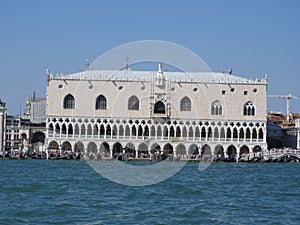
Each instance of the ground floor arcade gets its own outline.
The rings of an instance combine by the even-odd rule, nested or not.
[[[80,152],[88,158],[94,159],[109,158],[113,158],[125,153],[127,157],[136,158],[150,158],[160,154],[164,154],[176,158],[182,158],[189,159],[200,158],[204,156],[215,158],[226,158],[233,159],[246,156],[252,156],[267,149],[266,138],[266,127],[264,121],[214,121],[210,120],[202,121],[178,120],[174,119],[105,119],[83,118],[48,118],[46,126],[46,149],[62,152],[66,151],[71,152]]]
[[[62,154],[65,152],[75,152],[83,154],[88,159],[99,159],[116,158],[122,155],[126,154],[126,157],[133,158],[145,158],[154,159],[161,155],[165,155],[170,156],[175,159],[201,159],[204,157],[214,159],[225,159],[235,160],[235,159],[247,156],[252,157],[256,154],[261,154],[263,150],[261,146],[258,143],[250,145],[238,143],[229,144],[211,143],[207,144],[203,143],[180,143],[182,142],[174,143],[171,142],[137,141],[126,142],[122,141],[104,141],[97,143],[93,141],[64,141],[60,146],[56,140],[51,140],[48,146],[48,150],[51,151],[55,150],[60,152]]]

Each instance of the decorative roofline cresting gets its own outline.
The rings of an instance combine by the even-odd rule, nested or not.
[[[88,70],[81,72],[69,74],[53,74],[47,69],[46,74],[47,82],[47,86],[50,80],[86,80],[93,81],[91,80],[106,81],[151,81],[157,75],[157,71],[132,71],[122,70],[118,71],[108,70]],[[176,72],[164,71],[163,73],[166,79],[172,82],[195,83],[208,83],[231,84],[254,84],[263,85],[267,84],[268,80],[268,75],[266,74],[264,78],[258,79],[249,79],[233,75],[227,73],[211,72]]]

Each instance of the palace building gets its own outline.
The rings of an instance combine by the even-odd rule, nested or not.
[[[161,62],[157,71],[134,71],[127,69],[118,71],[100,70],[87,70],[79,73],[54,75],[47,70],[46,74],[47,78],[46,134],[45,146],[49,150],[80,152],[93,158],[112,158],[122,153],[128,153],[132,158],[149,157],[159,151],[164,152],[175,158],[191,158],[195,156],[201,157],[204,153],[213,157],[233,159],[263,151],[267,149],[266,134],[266,107],[267,75],[261,79],[248,79],[225,73],[203,72],[179,72],[163,71]]]

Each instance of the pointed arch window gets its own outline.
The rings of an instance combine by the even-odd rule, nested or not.
[[[73,95],[69,94],[66,96],[65,96],[63,104],[64,109],[74,109],[75,107],[75,97],[74,99]]]
[[[211,114],[214,115],[222,115],[223,111],[222,113],[222,106],[220,102],[220,101],[217,100],[213,102],[211,106]]]
[[[96,110],[106,110],[107,108],[107,101],[105,96],[101,95],[99,95],[96,100],[96,107],[95,105]]]
[[[254,104],[250,101],[249,101],[245,103],[243,109],[243,115],[246,116],[254,116],[255,114],[255,108]]]
[[[154,113],[157,114],[165,114],[165,104],[163,102],[159,101],[155,103],[154,108]]]
[[[139,110],[139,99],[135,96],[134,95],[130,97],[128,101],[128,110]]]
[[[180,110],[183,111],[191,111],[191,100],[187,97],[185,97],[181,99],[180,106]]]

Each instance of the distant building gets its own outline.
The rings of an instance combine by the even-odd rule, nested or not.
[[[46,121],[46,98],[36,97],[35,98],[35,93],[33,98],[28,98],[26,104],[26,109],[24,113],[24,116],[27,116],[31,122],[31,124],[37,126],[41,126],[45,127]]]
[[[46,121],[45,117],[46,105],[46,98],[34,98],[36,97],[27,99],[26,106],[26,110],[22,116],[18,115],[6,115],[6,108],[5,110],[3,128],[3,146],[1,151],[4,151],[12,153],[19,153],[22,151],[37,151],[43,148],[44,146],[46,126],[45,127]]]
[[[175,157],[183,157],[188,158],[195,154],[199,155],[208,154],[212,156],[221,156],[233,159],[243,154],[252,154],[256,152],[261,152],[267,149],[266,132],[266,100],[267,78],[253,80],[223,73],[200,73],[167,72],[163,71],[160,64],[158,71],[138,71],[124,70],[120,71],[90,70],[67,75],[54,75],[47,71],[47,99],[46,148],[70,151],[80,151],[98,158],[105,157],[114,157],[121,152],[129,152],[132,157],[143,157],[148,156],[158,151],[163,151]]]
[[[270,122],[267,122],[267,141],[268,147],[269,149],[276,148],[280,148],[284,147],[284,137],[283,128],[278,124]]]
[[[299,137],[300,139],[299,130],[300,132],[300,128],[299,117],[300,119],[299,113],[290,113],[290,115],[284,115],[280,112],[269,112],[267,115],[267,122],[268,120],[267,127],[267,136],[268,148],[281,148],[285,147],[289,148],[298,149],[300,148]]]
[[[25,120],[24,120],[18,115],[7,115],[6,118],[6,126],[5,147],[5,151],[10,152],[19,152],[23,150],[27,151],[28,149],[29,140],[30,132],[30,123]]]
[[[300,149],[300,117],[298,116],[299,117],[294,117],[294,127],[286,128],[283,129],[284,135],[284,146],[287,147],[295,149]]]
[[[30,146],[32,151],[36,151],[43,150],[44,146],[46,129],[46,98],[37,97],[36,98],[34,93],[32,98],[27,99],[26,105],[26,109],[24,113],[23,119],[26,119],[30,121],[30,135],[29,140]]]

